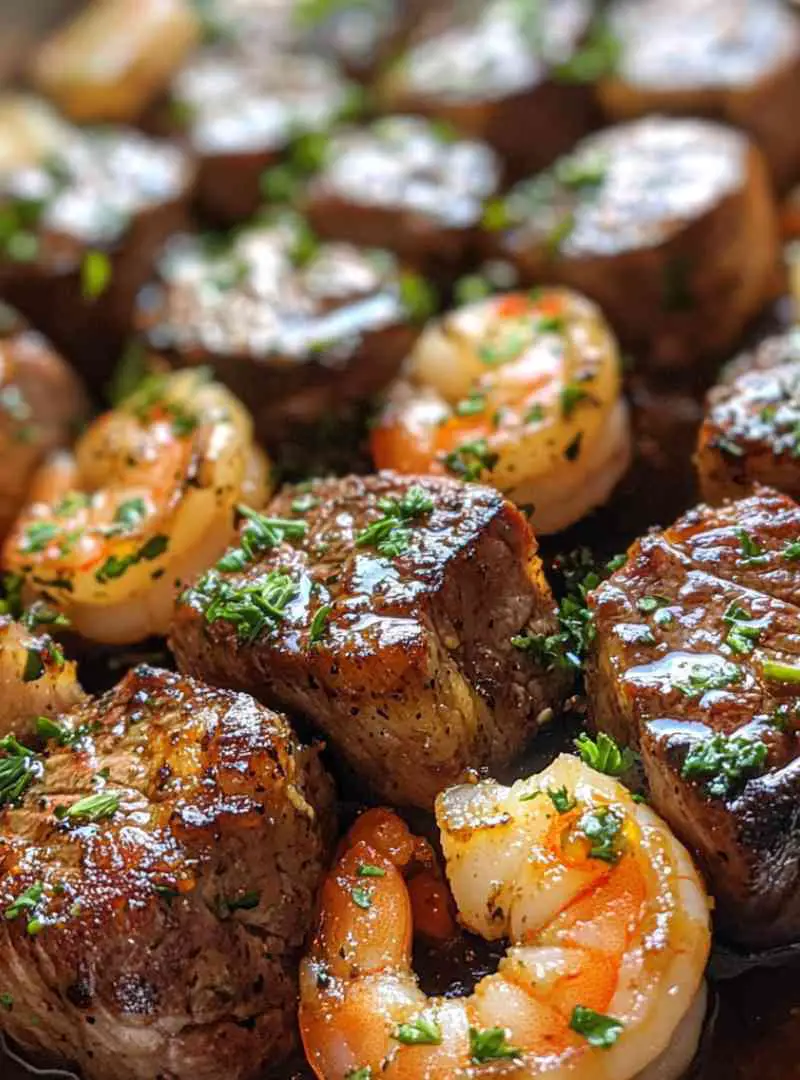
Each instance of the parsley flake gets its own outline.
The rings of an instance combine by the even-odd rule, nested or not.
[[[705,779],[705,789],[710,795],[721,798],[729,795],[742,786],[747,777],[760,771],[768,756],[768,748],[762,741],[742,736],[718,733],[694,743],[682,765],[681,774],[686,779]]]
[[[440,1024],[433,1018],[423,1014],[412,1021],[399,1024],[393,1038],[400,1043],[407,1045],[440,1045],[442,1041],[442,1033]]]
[[[496,1027],[481,1030],[471,1026],[469,1030],[471,1060],[473,1064],[482,1064],[489,1061],[517,1058],[523,1054],[521,1050],[509,1044],[507,1029]]]
[[[601,730],[594,739],[584,731],[573,741],[583,762],[598,771],[613,777],[618,777],[624,774],[635,762],[635,754],[628,748],[621,748],[611,736]]]
[[[592,1046],[603,1049],[609,1049],[616,1043],[624,1028],[623,1023],[615,1018],[605,1015],[585,1006],[576,1005],[573,1010],[570,1021],[570,1029],[585,1037],[588,1043]]]

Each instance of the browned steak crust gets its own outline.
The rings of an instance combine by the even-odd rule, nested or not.
[[[589,597],[597,628],[588,666],[588,687],[595,724],[640,750],[655,806],[698,856],[715,900],[718,923],[726,935],[756,946],[795,940],[800,932],[800,767],[798,760],[800,669],[800,508],[791,499],[767,488],[750,497],[718,508],[699,506],[663,532],[655,532],[631,546],[627,563]]]
[[[292,1045],[297,954],[306,933],[332,830],[332,791],[315,754],[299,749],[285,720],[242,694],[207,687],[189,678],[140,666],[102,698],[61,717],[65,746],[51,740],[47,753],[31,762],[33,779],[17,806],[6,806],[0,817],[0,986],[3,995],[2,1028],[21,1044],[60,1055],[78,1065],[87,1080],[245,1080],[287,1053]]]
[[[638,365],[651,371],[692,370],[701,360],[729,355],[747,325],[776,293],[779,258],[776,211],[762,153],[740,132],[705,120],[654,116],[606,128],[585,138],[549,170],[514,187],[487,224],[497,227],[490,242],[496,253],[515,262],[523,282],[530,285],[563,284],[587,295],[599,304],[624,346],[634,351]]]
[[[529,653],[514,647],[510,639],[530,627],[535,634],[555,632],[554,603],[538,560],[534,538],[523,516],[494,490],[441,478],[413,478],[385,472],[372,476],[314,482],[298,503],[297,492],[280,495],[268,509],[277,518],[303,518],[308,530],[294,545],[284,541],[238,573],[213,574],[184,596],[171,631],[171,644],[181,668],[215,683],[245,688],[261,699],[297,712],[318,727],[379,795],[396,803],[429,806],[437,792],[474,769],[506,765],[534,733],[542,710],[559,704],[564,675],[544,672]],[[221,613],[213,618],[222,581],[238,589],[263,583],[270,572],[286,573],[295,590],[280,618],[250,641]],[[359,534],[385,516],[386,500],[401,500],[415,490],[431,500],[431,509],[406,521],[405,549],[394,555],[379,553],[373,544],[359,542]]]
[[[800,497],[800,333],[792,330],[766,340],[754,352],[738,358],[717,386],[709,392],[704,421],[699,437],[696,461],[703,497],[711,503],[748,494],[757,483],[773,486],[795,498]]]
[[[390,383],[420,331],[406,290],[428,292],[418,276],[402,272],[391,254],[343,243],[319,243],[299,215],[278,213],[268,221],[259,221],[220,236],[175,236],[163,252],[157,278],[139,293],[136,323],[145,345],[176,368],[211,364],[216,374],[251,410],[259,439],[272,446],[296,426],[312,426],[339,414],[345,405],[370,398]]]

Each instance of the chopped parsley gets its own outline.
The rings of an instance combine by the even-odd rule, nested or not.
[[[34,910],[42,900],[44,893],[44,883],[41,881],[37,881],[21,894],[5,909],[4,916],[7,920],[14,920],[25,912],[29,912]]]
[[[360,863],[357,869],[357,876],[361,878],[365,877],[370,878],[386,877],[386,870],[372,864]]]
[[[147,510],[144,498],[138,497],[125,501],[119,505],[114,515],[112,526],[107,530],[107,534],[116,533],[134,532],[146,516]]]
[[[615,1018],[605,1015],[585,1006],[575,1005],[570,1020],[570,1029],[583,1036],[591,1046],[603,1049],[609,1049],[616,1043],[624,1028],[623,1023]]]
[[[707,692],[724,689],[741,681],[744,675],[737,665],[717,656],[698,656],[681,662],[676,668],[672,681],[672,687],[689,698],[700,697]]]
[[[42,521],[36,521],[29,524],[23,529],[23,536],[19,548],[20,552],[26,554],[36,554],[44,552],[48,546],[58,534],[59,528],[54,522]]]
[[[497,453],[490,451],[486,439],[466,441],[445,455],[444,464],[450,472],[469,482],[478,480],[484,471],[491,471],[497,463],[499,457]]]
[[[332,609],[331,604],[324,604],[315,613],[310,624],[309,635],[310,643],[317,644],[324,636]]]
[[[14,999],[10,993],[0,993],[0,1007],[7,1011],[11,1011],[13,1009]]]
[[[384,516],[356,534],[355,543],[357,547],[374,547],[379,554],[388,557],[395,557],[407,551],[410,545],[411,532],[406,524],[432,511],[434,507],[434,500],[420,485],[413,485],[399,499],[387,498],[380,499],[378,505]]]
[[[246,518],[247,522],[240,534],[240,546],[229,549],[216,564],[216,569],[224,573],[239,571],[257,560],[262,553],[278,546],[285,540],[298,540],[303,538],[309,529],[306,522],[289,519],[271,518],[241,504],[237,508],[240,515]]]
[[[745,780],[762,769],[768,754],[768,748],[762,741],[744,736],[728,735],[717,733],[695,743],[688,753],[681,770],[681,775],[687,779],[701,779],[705,781],[705,789],[710,795],[721,798],[729,795],[742,786]]]
[[[547,793],[553,805],[559,814],[564,814],[575,808],[577,804],[576,798],[568,793],[566,786],[556,789],[548,788]]]
[[[0,806],[17,803],[34,779],[41,774],[41,760],[35,752],[19,742],[14,735],[8,735],[0,739],[0,750],[4,754],[0,759]]]
[[[529,424],[541,422],[545,416],[545,408],[539,403],[534,403],[524,417],[524,423]]]
[[[393,1036],[396,1041],[406,1045],[439,1045],[442,1041],[442,1033],[441,1028],[437,1021],[432,1017],[422,1014],[411,1022],[400,1023]]]
[[[124,575],[128,569],[144,560],[151,561],[161,556],[168,548],[169,540],[166,535],[161,534],[152,537],[138,550],[122,556],[114,555],[109,556],[95,572],[94,576],[98,583],[105,584]]]
[[[372,889],[364,886],[353,886],[351,889],[351,896],[355,904],[362,909],[367,910],[371,908],[372,904]]]
[[[741,552],[742,556],[741,561],[743,565],[750,566],[764,566],[768,561],[768,556],[763,549],[757,540],[748,533],[745,529],[740,528],[735,530],[736,535],[740,542]]]
[[[512,636],[510,640],[511,644],[514,648],[531,654],[535,662],[540,666],[548,670],[558,667],[573,667],[572,663],[565,651],[565,643],[563,635],[559,633],[548,635],[526,633]]]
[[[284,618],[288,603],[297,596],[299,589],[297,582],[288,574],[280,570],[273,570],[254,581],[238,587],[221,577],[216,570],[211,570],[202,576],[195,586],[184,593],[182,600],[200,609],[208,623],[223,621],[229,622],[234,628],[240,642],[252,644],[267,627],[274,629]]]
[[[309,492],[305,492],[297,497],[292,501],[291,508],[294,513],[305,513],[316,507],[319,503],[319,499]]]
[[[36,681],[43,677],[45,673],[45,666],[42,652],[37,648],[31,647],[26,650],[26,658],[22,674],[22,681],[25,683]]]
[[[800,560],[800,539],[793,541],[787,541],[787,542],[781,552],[781,556],[788,561],[793,561]]]
[[[109,256],[102,251],[91,249],[86,251],[81,264],[80,274],[81,284],[81,293],[84,300],[93,301],[99,298],[108,289],[112,275],[112,265]]]
[[[574,670],[580,669],[582,659],[594,638],[595,630],[592,614],[587,605],[587,594],[596,588],[600,583],[624,563],[626,557],[618,556],[603,565],[596,566],[588,548],[581,548],[555,561],[563,576],[567,592],[559,604],[558,617],[560,629],[557,633],[549,635],[533,635],[528,632],[512,637],[511,642],[515,648],[531,652],[539,663],[547,668],[562,667]]]
[[[643,597],[637,601],[636,607],[642,614],[650,614],[670,604],[669,598],[656,594]]]
[[[575,829],[589,841],[588,857],[610,863],[616,863],[622,855],[622,840],[621,833],[624,821],[611,807],[603,806],[587,810],[579,819]]]
[[[372,1071],[369,1065],[354,1069],[345,1074],[345,1080],[372,1080]]]
[[[746,611],[739,602],[734,600],[728,606],[723,615],[723,620],[729,628],[725,642],[735,653],[743,655],[751,653],[759,642],[762,625],[754,620],[753,616]]]
[[[436,312],[438,305],[438,297],[436,292],[433,288],[424,278],[417,274],[409,271],[403,271],[400,276],[399,285],[400,299],[410,319],[417,323],[423,323]]]
[[[455,412],[458,416],[467,417],[477,415],[484,411],[487,402],[485,395],[476,389],[472,389],[466,398],[459,401],[455,406]]]
[[[35,723],[37,735],[41,738],[48,741],[56,741],[62,745],[68,745],[73,737],[73,733],[49,717],[43,716],[36,717]]]
[[[121,794],[112,792],[102,792],[82,798],[69,806],[59,806],[55,808],[54,813],[58,820],[96,822],[111,817],[119,808],[121,801]]]
[[[582,387],[576,383],[569,383],[561,389],[560,397],[561,413],[564,420],[571,418],[576,409],[581,403],[593,400],[590,394]]]
[[[783,662],[771,660],[764,660],[762,664],[762,673],[765,678],[772,681],[794,684],[800,683],[800,667]]]
[[[523,1054],[521,1050],[509,1044],[507,1029],[496,1027],[485,1029],[470,1027],[469,1031],[471,1060],[473,1064],[479,1065],[489,1061],[518,1058]]]
[[[635,762],[635,754],[627,747],[621,748],[611,736],[601,730],[593,740],[586,732],[581,732],[573,742],[583,762],[598,771],[613,777],[618,777],[624,774]]]
[[[608,159],[606,155],[594,152],[575,155],[569,155],[558,160],[553,167],[553,173],[557,181],[564,186],[573,189],[591,188],[598,187],[605,180],[608,169]]]
[[[70,620],[64,615],[44,601],[36,600],[19,615],[20,624],[29,630],[35,630],[42,626],[57,627],[70,627]]]

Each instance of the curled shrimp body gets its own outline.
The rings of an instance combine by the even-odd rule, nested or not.
[[[149,635],[166,633],[180,585],[214,563],[233,537],[236,503],[261,506],[266,494],[266,460],[253,444],[251,418],[243,406],[228,390],[194,370],[150,377],[132,396],[91,424],[71,453],[54,456],[35,476],[29,502],[3,546],[4,567],[24,577],[26,599],[41,597],[61,611],[84,638],[111,644],[134,643]]]
[[[629,464],[631,449],[629,415],[623,399],[618,347],[598,308],[590,301],[567,289],[548,289],[495,297],[459,308],[430,325],[417,342],[400,380],[391,388],[382,417],[371,435],[371,449],[377,466],[409,473],[448,473],[494,485],[515,502],[532,506],[532,522],[540,534],[560,531],[606,501]]]
[[[678,1077],[694,1055],[705,1012],[703,973],[710,945],[708,899],[688,855],[659,818],[617,782],[568,755],[562,755],[541,774],[507,788],[492,781],[449,789],[438,797],[436,811],[448,876],[462,925],[486,938],[511,940],[497,973],[482,978],[469,997],[428,998],[420,989],[411,965],[413,910],[400,859],[379,837],[362,828],[347,844],[324,887],[318,929],[301,970],[300,1026],[308,1058],[320,1080],[452,1080],[459,1077],[545,1077],[549,1080],[619,1080]]]

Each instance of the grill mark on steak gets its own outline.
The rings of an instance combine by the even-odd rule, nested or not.
[[[704,421],[699,437],[696,459],[703,498],[715,502],[748,494],[757,483],[773,486],[795,498],[800,497],[800,470],[797,463],[800,445],[800,338],[796,331],[788,331],[761,343],[755,351],[738,358],[708,395]]]
[[[42,760],[43,776],[29,787],[18,807],[7,807],[0,817],[0,910],[6,911],[33,887],[34,905],[0,921],[0,985],[14,1002],[4,1019],[4,1030],[20,1044],[59,1055],[79,1065],[87,1079],[249,1080],[293,1046],[297,956],[307,928],[332,837],[332,791],[315,752],[299,748],[284,718],[241,694],[205,686],[186,677],[143,666],[131,671],[114,690],[58,719],[68,732],[85,731],[70,748],[51,744]],[[118,794],[119,808],[96,821],[54,815],[56,810],[103,791]]]
[[[329,736],[334,746],[380,796],[401,803],[429,806],[437,792],[475,768],[498,768],[508,763],[534,733],[542,709],[559,705],[566,688],[564,674],[542,670],[527,653],[512,647],[511,637],[529,628],[533,633],[555,633],[554,602],[542,572],[532,534],[522,515],[494,490],[441,478],[413,478],[385,472],[373,476],[314,482],[307,495],[317,503],[304,516],[309,531],[295,547],[286,543],[265,553],[243,571],[223,576],[237,588],[263,580],[266,572],[278,570],[292,575],[298,588],[277,625],[250,642],[242,640],[229,620],[205,621],[201,587],[183,596],[169,637],[180,667],[218,684],[235,685],[299,714]],[[393,558],[355,542],[361,531],[382,517],[381,500],[399,499],[417,485],[432,497],[433,509],[408,522],[408,549]],[[296,491],[280,495],[267,510],[272,517],[291,517]],[[332,608],[318,642],[309,639],[314,616],[324,604]]]
[[[765,673],[764,663],[776,660],[800,668],[800,562],[786,555],[788,544],[800,539],[800,507],[784,495],[762,487],[754,496],[718,507],[699,506],[669,528],[634,543],[626,564],[588,598],[598,628],[586,671],[594,723],[640,749],[654,805],[698,857],[716,900],[716,914],[723,934],[757,947],[793,940],[800,929],[800,766],[798,762],[798,684],[777,681]],[[681,773],[689,751],[714,733],[743,736],[765,743],[767,762],[746,774],[722,796],[709,795],[703,779],[686,779]],[[755,635],[742,645],[731,644],[732,619],[738,615]]]

